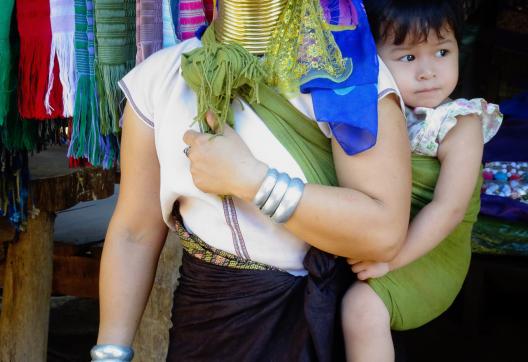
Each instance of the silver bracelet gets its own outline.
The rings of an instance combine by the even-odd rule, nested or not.
[[[105,362],[119,362],[117,361],[127,362],[131,361],[134,355],[134,351],[131,347],[113,344],[98,344],[91,349],[90,353],[92,361]]]
[[[303,194],[304,188],[304,183],[301,179],[297,178],[293,178],[290,182],[286,191],[276,210],[271,217],[272,220],[277,223],[284,223],[289,220],[292,215],[296,209],[300,201]]]
[[[261,211],[266,215],[271,216],[275,212],[287,189],[290,181],[291,180],[288,174],[282,172],[278,177],[277,181],[270,195],[263,206],[262,205]]]
[[[273,168],[269,168],[265,177],[259,189],[253,199],[253,203],[259,208],[263,206],[269,197],[274,187],[277,182],[279,174],[277,170]]]

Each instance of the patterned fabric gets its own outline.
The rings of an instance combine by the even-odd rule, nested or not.
[[[202,26],[207,24],[206,17],[205,17],[203,1],[201,0],[180,0],[179,3],[178,20],[178,24],[177,35],[180,40],[185,40],[194,37],[197,30]]]
[[[328,122],[333,136],[347,154],[352,155],[362,152],[374,146],[377,139],[378,122],[377,117],[378,91],[377,93],[379,67],[376,48],[361,0],[330,0],[321,2],[326,21],[330,26],[334,39],[344,59],[351,64],[351,73],[343,80],[319,75],[313,79],[308,78],[301,86],[301,93],[311,93],[313,102],[315,116],[318,122]]]
[[[136,64],[140,63],[150,55],[162,48],[163,42],[163,23],[162,0],[137,0],[136,5],[136,44],[137,48],[136,59]]]
[[[472,100],[462,99],[446,102],[435,108],[418,107],[414,109],[406,108],[406,115],[408,131],[412,152],[429,156],[436,157],[439,145],[448,133],[457,123],[457,116],[462,116],[474,114],[481,116],[484,142],[488,142],[497,132],[502,122],[503,116],[500,112],[498,106],[494,104],[488,103],[483,99],[477,98]]]
[[[59,76],[62,87],[62,99],[64,107],[63,114],[64,118],[72,117],[75,100],[76,81],[75,74],[74,40],[75,24],[75,15],[74,0],[50,0],[50,7],[52,38],[50,56],[48,82],[48,89],[45,98],[45,105],[48,113],[52,113],[52,108],[50,104],[50,97],[54,82],[54,72],[55,58],[57,60],[60,71]]]
[[[184,227],[180,221],[176,219],[174,224],[176,233],[180,239],[184,250],[194,257],[205,262],[216,265],[235,269],[254,270],[281,270],[265,264],[242,258],[238,256],[213,247],[206,243],[197,236],[188,232]]]
[[[283,10],[266,52],[264,66],[267,71],[267,84],[277,87],[280,92],[288,98],[292,98],[298,95],[300,84],[307,79],[321,77],[329,78],[339,83],[346,79],[350,75],[352,64],[344,61],[330,31],[329,26],[324,20],[319,0],[295,0],[289,2]]]

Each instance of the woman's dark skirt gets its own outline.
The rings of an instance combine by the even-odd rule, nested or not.
[[[341,298],[354,277],[344,261],[312,248],[304,259],[304,264],[309,273],[306,277],[297,277],[283,271],[269,270],[247,270],[228,268],[204,262],[184,252],[179,288],[175,291],[172,315],[173,326],[170,332],[170,343],[167,361],[338,361],[344,359],[339,311]]]

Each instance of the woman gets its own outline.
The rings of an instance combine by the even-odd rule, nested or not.
[[[407,230],[410,199],[410,156],[400,99],[395,96],[395,84],[383,64],[378,66],[365,15],[359,1],[340,1],[338,8],[326,6],[326,1],[224,1],[219,3],[219,18],[203,35],[202,41],[193,39],[153,55],[127,75],[120,84],[128,99],[124,117],[121,158],[121,192],[105,241],[100,276],[101,320],[97,346],[91,351],[94,360],[118,356],[122,361],[132,358],[131,344],[153,281],[157,261],[169,226],[178,231],[185,250],[179,287],[175,294],[168,360],[331,360],[336,358],[333,333],[340,296],[352,279],[346,280],[346,264],[328,254],[365,260],[390,260],[398,250]],[[272,84],[292,98],[288,101],[270,88]],[[218,137],[198,133],[198,129],[223,133]],[[246,50],[266,56],[264,65]]]

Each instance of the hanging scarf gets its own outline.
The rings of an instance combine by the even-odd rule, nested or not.
[[[136,3],[136,43],[137,47],[136,64],[138,64],[149,56],[162,48],[163,40],[163,25],[162,0],[138,0]]]
[[[78,78],[74,114],[72,122],[70,142],[68,156],[77,160],[86,159],[92,165],[110,169],[114,164],[117,151],[112,142],[114,135],[102,136],[98,113],[97,85],[95,75],[95,66],[94,21],[93,17],[94,13],[92,0],[75,0],[75,55],[77,66],[77,74]],[[73,164],[77,165],[78,161]]]
[[[163,37],[163,48],[169,47],[179,42],[178,38],[176,37],[175,26],[173,19],[173,12],[171,8],[174,1],[168,0],[163,0],[162,7]]]
[[[48,88],[50,53],[52,36],[50,18],[50,0],[16,0],[17,19],[20,38],[19,85],[19,93],[18,106],[21,117],[25,119],[51,119],[61,117],[63,113],[62,94],[62,87],[59,80],[59,66],[56,60],[53,73],[54,79],[51,93],[49,97],[50,114],[45,106],[45,98]]]
[[[179,0],[178,22],[177,35],[180,40],[184,40],[189,39],[195,36],[196,31],[202,26],[207,24],[206,17],[205,17],[203,1],[201,0]]]
[[[48,113],[52,113],[52,108],[50,104],[50,96],[54,82],[54,71],[55,59],[56,57],[59,65],[59,76],[62,87],[62,101],[64,106],[63,115],[65,118],[72,117],[75,100],[76,79],[75,74],[74,37],[75,26],[74,0],[50,0],[50,8],[52,37],[48,81],[48,89],[45,98],[45,106]]]
[[[0,126],[4,125],[4,120],[8,113],[9,107],[11,90],[13,86],[11,78],[12,62],[11,56],[10,41],[11,18],[14,5],[14,0],[5,0],[0,3]]]
[[[120,105],[123,95],[117,84],[118,80],[122,78],[135,64],[135,0],[94,0],[95,14],[96,57],[95,64],[98,94],[99,98],[99,114],[101,125],[101,131],[103,135],[118,134],[120,130],[119,121],[121,112]]]

